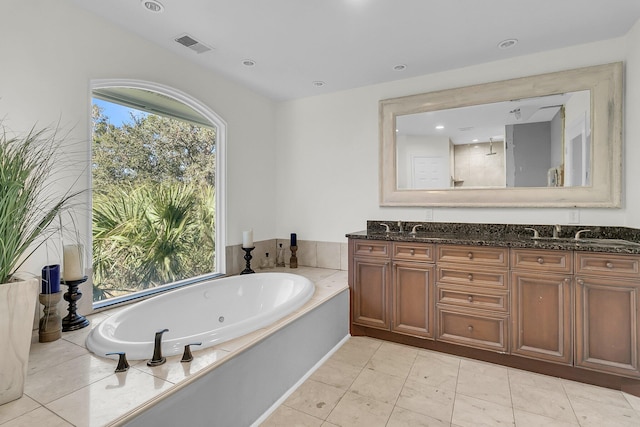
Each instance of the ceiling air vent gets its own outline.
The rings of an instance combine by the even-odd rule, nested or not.
[[[189,35],[185,34],[176,38],[175,41],[184,46],[198,53],[203,53],[212,50],[212,48],[198,41]]]

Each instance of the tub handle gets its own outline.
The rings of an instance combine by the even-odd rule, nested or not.
[[[195,345],[199,346],[203,344],[200,342],[196,342],[198,343],[193,343],[185,345],[184,348],[184,352],[182,357],[181,362],[189,362],[193,360],[193,357],[190,348],[190,346]]]
[[[118,364],[115,370],[116,373],[123,372],[127,371],[129,368],[129,364],[126,358],[126,356],[125,352],[109,352],[111,353],[106,353],[106,356],[113,355],[119,355],[119,359]]]
[[[147,365],[152,367],[160,365],[166,363],[166,358],[162,356],[161,346],[162,336],[164,333],[169,331],[168,329],[164,329],[155,333],[155,338],[154,351],[152,359],[147,362]]]

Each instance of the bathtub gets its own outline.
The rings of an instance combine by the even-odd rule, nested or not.
[[[191,347],[193,351],[216,345],[265,327],[300,308],[312,297],[315,289],[313,282],[306,278],[295,274],[274,272],[235,276],[207,281],[165,293],[132,305],[102,321],[87,337],[86,345],[89,350],[100,357],[112,352],[125,352],[129,360],[151,359],[153,352],[155,333],[166,328],[162,341],[162,355],[167,356],[182,354],[185,345],[198,342],[203,345]]]

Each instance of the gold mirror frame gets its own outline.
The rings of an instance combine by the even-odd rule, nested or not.
[[[614,63],[477,85],[383,100],[379,102],[380,146],[380,206],[469,207],[582,207],[617,208],[621,207],[622,151],[622,62]],[[591,186],[585,187],[463,188],[424,190],[418,189],[398,189],[396,164],[396,116],[527,98],[582,90],[591,90],[591,125],[592,169]]]

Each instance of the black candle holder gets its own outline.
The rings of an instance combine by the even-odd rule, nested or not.
[[[68,286],[68,291],[64,293],[63,297],[65,301],[69,302],[68,310],[69,314],[62,319],[62,332],[72,331],[84,328],[90,324],[89,320],[84,317],[84,316],[77,314],[76,309],[77,311],[76,305],[78,300],[82,298],[82,293],[78,291],[78,286],[87,281],[88,277],[85,275],[82,279],[65,281],[61,279],[61,283]]]
[[[246,262],[246,266],[245,269],[239,274],[248,274],[255,273],[251,268],[250,262],[251,262],[252,257],[251,252],[256,248],[254,247],[248,248],[242,247],[242,250],[246,252],[245,253],[244,258]]]

